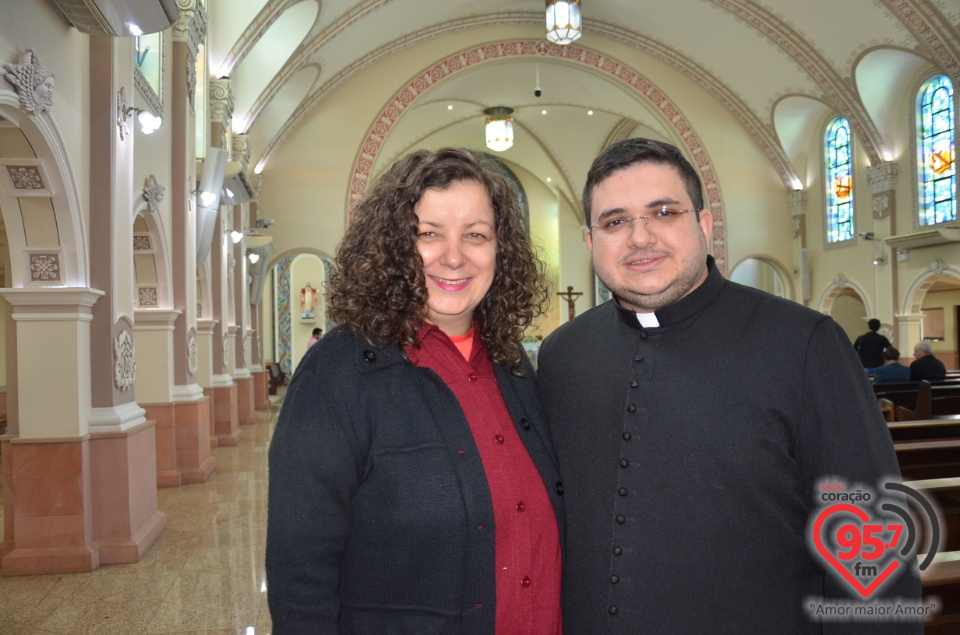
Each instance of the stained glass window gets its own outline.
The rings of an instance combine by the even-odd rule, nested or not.
[[[826,190],[827,206],[826,210],[827,220],[827,243],[834,243],[854,239],[853,174],[850,127],[846,118],[837,118],[831,122],[827,128],[825,136]]]
[[[919,222],[921,226],[953,221],[957,218],[955,142],[953,84],[945,74],[931,78],[920,89],[917,102],[918,132],[917,150],[919,186]]]

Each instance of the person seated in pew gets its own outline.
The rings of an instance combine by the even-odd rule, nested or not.
[[[926,341],[922,341],[915,344],[914,351],[915,361],[910,364],[910,381],[917,381],[926,380],[932,382],[945,380],[946,376],[946,371],[944,363],[933,356],[932,347],[930,343]]]
[[[909,381],[911,373],[910,368],[900,363],[900,352],[896,347],[890,346],[884,350],[884,365],[875,369],[874,378],[873,380],[874,384],[880,383],[903,382]]]

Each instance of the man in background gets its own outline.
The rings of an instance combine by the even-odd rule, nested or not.
[[[322,328],[314,328],[312,332],[312,336],[308,343],[308,348],[312,347],[322,336]]]
[[[930,343],[926,341],[922,341],[915,344],[914,351],[915,361],[910,364],[910,381],[917,381],[925,380],[931,382],[946,380],[946,371],[944,363],[933,356],[932,347]]]
[[[869,374],[875,373],[876,368],[884,365],[884,359],[883,354],[884,350],[892,345],[889,340],[878,332],[881,326],[880,320],[874,318],[868,321],[868,332],[858,337],[854,343],[854,347],[858,354],[865,371]]]

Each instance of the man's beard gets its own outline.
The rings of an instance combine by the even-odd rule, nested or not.
[[[621,303],[624,307],[637,312],[653,312],[673,304],[684,297],[701,284],[707,273],[706,264],[706,254],[698,260],[698,265],[682,271],[676,279],[660,292],[650,294],[646,294],[633,290],[626,286],[610,284],[601,277],[601,281]]]

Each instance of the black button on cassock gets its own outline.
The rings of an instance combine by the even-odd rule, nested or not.
[[[639,386],[639,382],[636,380],[631,380],[630,385],[631,388],[636,388]]]
[[[622,434],[622,438],[625,440],[629,440],[633,437],[632,436],[630,432],[623,432]]]
[[[632,404],[631,404],[627,406],[627,411],[631,413],[635,412],[637,408],[636,409],[636,405]]]
[[[628,489],[622,487],[618,489],[618,494],[623,497],[627,496],[628,494]]]
[[[621,459],[619,463],[622,468],[627,468],[629,465],[629,461],[626,459]]]
[[[625,516],[623,515],[617,515],[616,518],[616,522],[619,524],[624,524],[625,522]]]
[[[616,584],[620,581],[619,580],[618,576],[614,575],[613,574],[610,578],[610,583],[612,584]]]
[[[640,362],[643,360],[643,356],[641,355],[637,355],[634,359],[635,362]]]
[[[562,496],[564,492],[563,483],[559,481],[555,483],[555,490],[557,494],[558,495]]]
[[[612,616],[618,614],[618,610],[616,606],[610,606],[608,609],[608,614]]]
[[[622,555],[623,551],[621,547],[615,545],[612,549],[613,554],[617,556],[618,556]]]
[[[363,356],[366,362],[371,363],[375,363],[377,359],[376,355],[372,350],[366,350],[363,352]]]
[[[530,430],[531,426],[531,425],[527,418],[522,418],[520,422],[521,427],[525,430]]]
[[[649,337],[648,336],[647,332],[643,331],[641,331],[639,335],[639,336],[641,340],[645,340]]]

